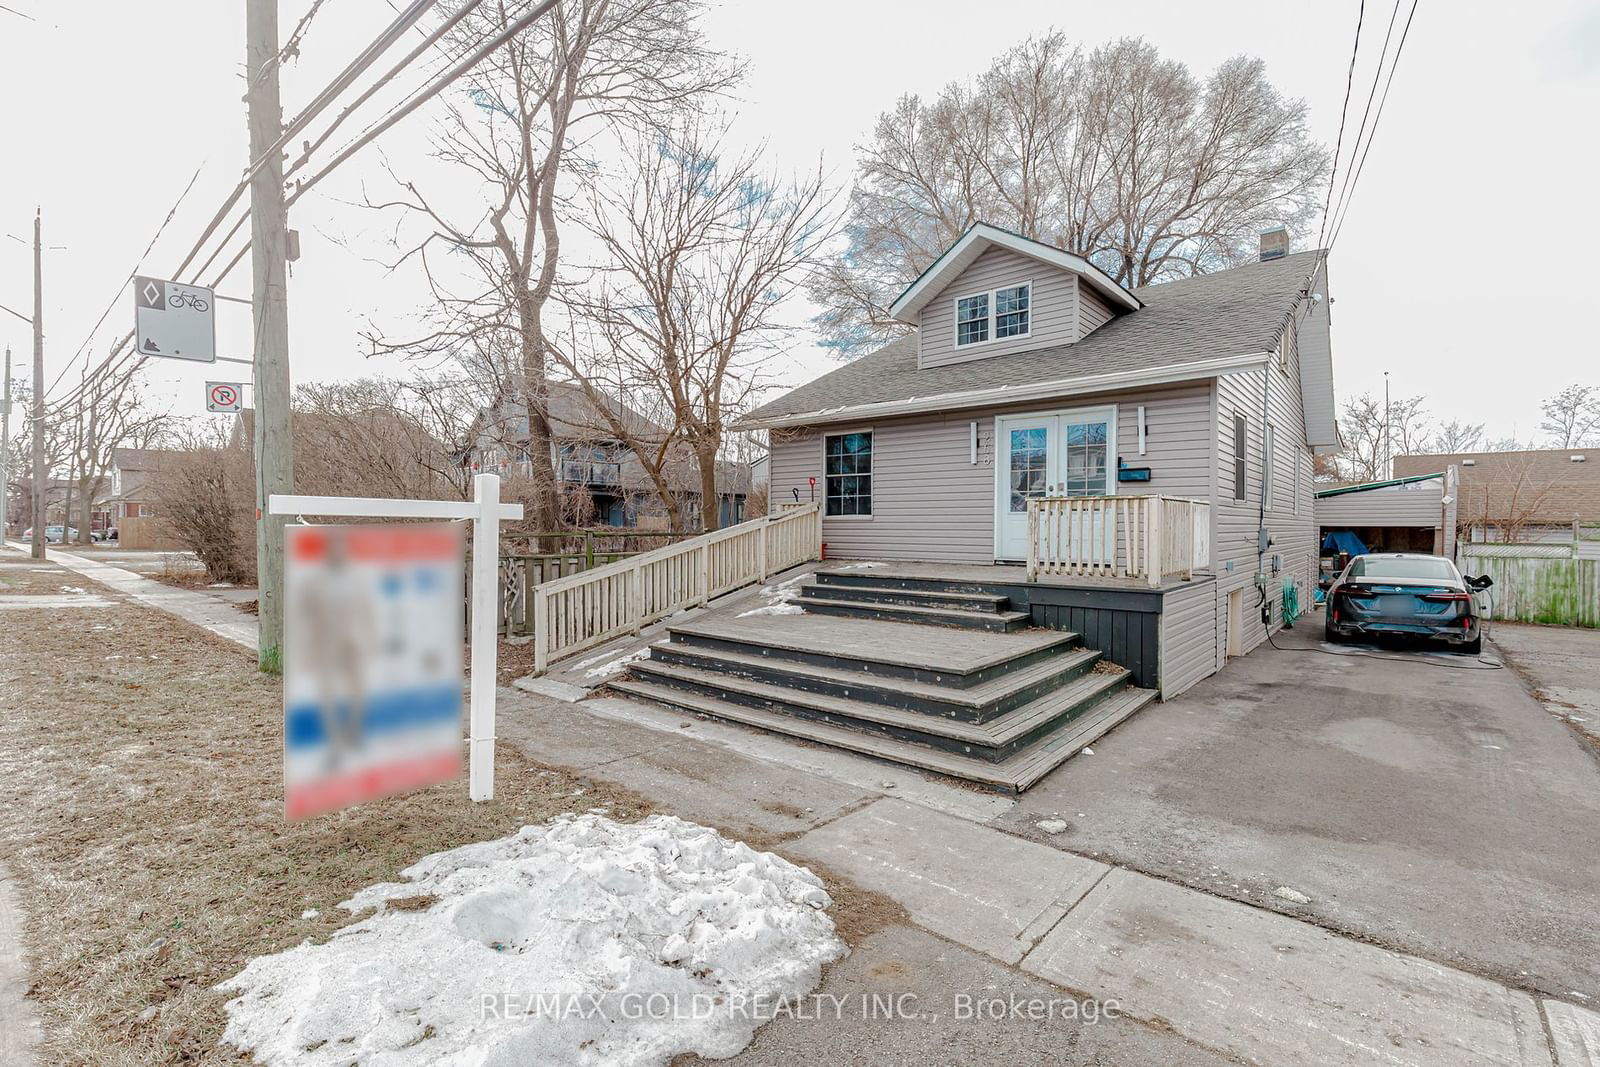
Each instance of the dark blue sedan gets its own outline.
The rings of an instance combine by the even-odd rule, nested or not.
[[[1370,553],[1352,559],[1342,574],[1328,584],[1325,608],[1325,636],[1330,643],[1358,637],[1403,636],[1440,640],[1469,654],[1481,651],[1481,618],[1476,595],[1493,584],[1490,577],[1464,578],[1449,558],[1411,553]]]

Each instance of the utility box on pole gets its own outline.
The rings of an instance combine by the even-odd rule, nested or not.
[[[284,519],[271,513],[266,504],[272,495],[293,493],[293,468],[289,410],[290,396],[286,278],[287,225],[281,149],[277,145],[282,129],[279,76],[278,0],[247,0],[247,99],[251,164],[251,200],[254,334],[253,375],[259,625],[259,661],[264,670],[280,668],[283,633],[283,573]]]

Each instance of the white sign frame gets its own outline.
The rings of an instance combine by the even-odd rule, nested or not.
[[[203,363],[216,363],[215,292],[209,287],[179,283],[137,274],[133,283],[135,302],[135,350],[141,355]]]
[[[239,413],[242,408],[242,401],[243,383],[206,381],[206,407],[208,412],[217,413]],[[214,391],[219,387],[226,387],[234,390],[234,399],[231,405],[223,405],[214,398]]]
[[[473,524],[469,631],[470,669],[469,716],[469,798],[476,803],[493,800],[498,639],[497,628],[498,598],[499,522],[523,518],[523,505],[501,503],[499,475],[481,474],[475,476],[473,501],[409,500],[273,494],[268,499],[268,512],[274,515],[307,515],[379,518],[419,518],[471,520]]]

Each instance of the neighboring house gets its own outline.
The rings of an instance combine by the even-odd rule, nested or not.
[[[667,512],[643,463],[618,435],[614,426],[581,385],[553,380],[547,384],[552,458],[558,482],[568,499],[585,495],[588,510],[596,524],[619,527],[663,526]],[[493,410],[480,411],[468,435],[474,446],[462,460],[474,471],[529,476],[533,469],[528,454],[529,425],[524,404],[509,400]],[[697,528],[700,520],[699,466],[686,446],[676,445],[668,464],[668,482],[681,504],[684,521]],[[741,521],[750,487],[747,468],[727,461],[716,466],[719,526]],[[635,441],[660,442],[668,431],[614,398],[600,394],[613,417]]]
[[[155,517],[158,511],[155,483],[163,464],[184,453],[177,450],[129,448],[118,447],[113,450],[109,507],[114,525],[119,519]]]
[[[1454,557],[1459,497],[1457,468],[1450,466],[1435,473],[1419,474],[1382,481],[1331,488],[1315,492],[1315,514],[1325,555],[1335,556],[1351,543],[1343,540],[1341,534],[1353,534],[1365,550],[1375,552],[1420,552]]]
[[[1471,542],[1564,542],[1573,540],[1574,526],[1600,524],[1600,449],[1571,448],[1429,455],[1404,455],[1393,458],[1393,475],[1399,479],[1455,467],[1459,470],[1460,484],[1456,511],[1461,540]]]
[[[1158,576],[1156,591],[1089,578],[1023,585],[997,568],[989,579],[1050,624],[1080,629],[1091,614],[1107,612],[1104,652],[1137,672],[1139,683],[1171,696],[1258,644],[1281,622],[1280,599],[1288,582],[1305,605],[1316,574],[1317,532],[1312,505],[1311,456],[1339,450],[1333,397],[1326,260],[1322,253],[1273,254],[1265,235],[1260,263],[1128,291],[1082,257],[978,223],[898,297],[889,312],[913,332],[754,411],[739,427],[770,431],[770,494],[775,508],[797,497],[823,503],[822,537],[828,557],[970,565],[1030,559],[1029,498],[1158,494],[1198,502],[1196,530],[1167,530],[1204,564],[1187,578]],[[1098,551],[1103,537],[1119,545],[1139,535],[1131,527],[1079,528],[1075,536]]]

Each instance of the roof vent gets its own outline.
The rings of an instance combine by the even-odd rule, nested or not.
[[[1586,455],[1582,454],[1574,454],[1569,457],[1572,462],[1586,462]]]
[[[1463,459],[1461,463],[1462,466],[1476,466],[1476,460],[1468,458],[1469,459]]]
[[[1289,251],[1289,236],[1286,228],[1281,226],[1260,233],[1260,261],[1272,260],[1286,256]]]

